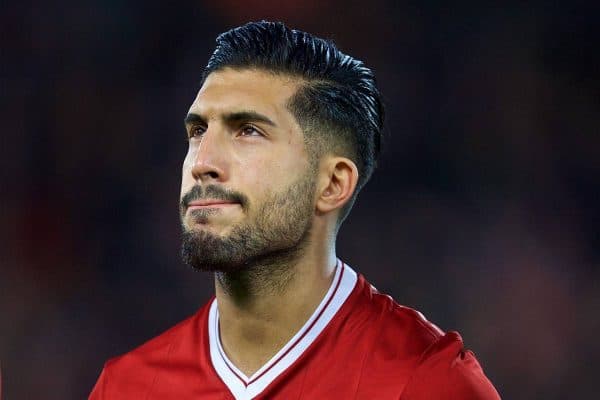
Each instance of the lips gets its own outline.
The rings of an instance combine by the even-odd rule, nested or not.
[[[200,200],[195,200],[188,203],[187,208],[190,209],[214,208],[224,207],[229,206],[233,206],[239,203],[231,201],[226,200],[214,199],[202,199]]]

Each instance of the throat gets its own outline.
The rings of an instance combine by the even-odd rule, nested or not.
[[[311,302],[308,295],[289,296],[289,292],[298,292],[293,287],[297,277],[295,268],[290,266],[282,267],[280,263],[267,265],[263,263],[234,273],[217,273],[216,278],[218,287],[225,296],[220,296],[219,307],[222,311],[219,324],[221,343],[223,349],[229,360],[249,378],[278,353],[302,326],[317,306],[320,299]]]
[[[322,269],[317,273],[308,271],[318,271],[313,265],[306,269],[301,266],[283,271],[271,271],[270,280],[263,276],[262,282],[268,282],[278,274],[276,285],[256,285],[255,280],[251,285],[253,290],[249,291],[247,285],[257,278],[256,272],[251,276],[247,273],[233,277],[229,274],[217,276],[218,324],[218,334],[223,352],[230,362],[249,378],[268,363],[286,346],[291,345],[295,335],[306,329],[308,322],[316,313],[332,285],[336,271],[335,265]]]
[[[237,338],[224,339],[224,335],[221,335],[221,345],[225,354],[231,363],[236,366],[249,380],[262,367],[268,364],[277,354],[293,337],[296,332],[287,332],[287,334],[283,334],[275,329],[248,329],[244,332],[240,332]]]
[[[246,262],[234,271],[216,271],[215,276],[217,293],[220,291],[239,307],[244,309],[280,298],[290,284],[295,279],[298,272],[300,261],[303,257],[303,244],[294,247],[270,252],[246,261]]]

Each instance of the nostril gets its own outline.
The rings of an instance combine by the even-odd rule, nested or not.
[[[205,164],[203,165],[197,165],[193,167],[191,172],[194,179],[199,180],[219,180],[223,178],[223,175],[221,170],[210,165]]]

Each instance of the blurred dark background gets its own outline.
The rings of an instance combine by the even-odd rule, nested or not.
[[[459,330],[504,399],[539,399],[591,398],[596,392],[600,351],[600,220],[600,14],[594,2],[507,2],[495,5],[440,5],[434,2],[310,0],[294,1],[181,1],[47,1],[2,2],[0,9],[0,139],[1,198],[0,225],[0,353],[5,399],[86,399],[106,359],[134,348],[195,311],[213,293],[211,276],[194,272],[179,261],[178,203],[181,165],[186,149],[182,120],[194,96],[217,34],[249,20],[272,19],[333,39],[343,50],[363,60],[375,70],[387,104],[386,147],[379,169],[342,229],[338,255],[402,304],[415,307],[445,330]]]

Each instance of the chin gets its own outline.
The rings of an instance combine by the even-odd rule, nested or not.
[[[197,270],[215,272],[233,272],[241,270],[247,259],[247,254],[246,241],[242,240],[238,237],[234,238],[227,235],[218,234],[205,226],[196,226],[191,229],[184,230],[182,240],[181,253],[183,262],[188,265]]]

